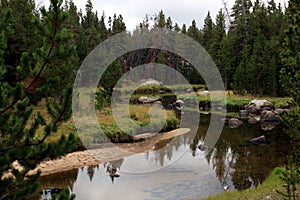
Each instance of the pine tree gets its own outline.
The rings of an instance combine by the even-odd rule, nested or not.
[[[44,8],[41,9],[42,21],[37,16],[34,21],[37,33],[43,38],[43,42],[42,47],[36,50],[34,54],[35,60],[30,57],[28,52],[22,52],[20,64],[17,68],[19,75],[23,77],[21,81],[17,81],[13,86],[4,80],[9,66],[3,65],[5,62],[4,52],[7,51],[7,43],[10,27],[12,28],[9,15],[10,11],[9,8],[4,15],[1,9],[1,19],[0,24],[1,28],[0,59],[1,68],[0,73],[0,121],[1,125],[0,130],[0,199],[25,199],[29,198],[39,185],[37,181],[40,171],[32,175],[28,175],[29,171],[35,169],[38,163],[47,157],[51,158],[55,158],[68,152],[73,148],[75,140],[74,134],[71,133],[67,138],[64,134],[59,141],[49,143],[45,143],[46,140],[57,128],[62,121],[68,119],[71,115],[71,97],[72,91],[69,86],[58,91],[54,91],[52,83],[43,81],[43,75],[47,70],[65,67],[74,52],[74,47],[65,48],[64,44],[70,39],[70,35],[64,30],[60,28],[66,18],[66,13],[61,9],[62,1],[56,0],[51,0],[51,4],[48,11]],[[45,120],[45,116],[38,112],[34,111],[34,106],[30,103],[30,99],[33,93],[40,93],[47,97],[48,101],[47,106],[51,120]],[[48,78],[53,80],[57,73],[53,73],[51,77],[49,73]],[[29,84],[24,80],[30,80]],[[67,194],[65,199],[70,198]],[[64,60],[59,58],[64,57]]]
[[[32,29],[33,25],[32,20],[31,20],[34,15],[34,11],[35,5],[34,1],[26,0],[27,1],[21,0],[10,0],[5,3],[5,1],[1,3],[1,10],[6,8],[11,9],[11,26],[13,31],[8,36],[7,41],[8,39],[7,48],[4,55],[5,61],[5,65],[12,66],[16,66],[20,64],[20,59],[22,55],[22,52],[27,51],[30,55],[33,51],[33,50],[39,46],[41,40],[37,39],[36,41],[32,41],[32,39],[37,37]],[[8,72],[6,75],[5,80],[9,81],[11,85],[17,79],[18,81],[18,73],[16,68],[7,68]]]
[[[186,26],[187,25],[183,24],[181,31],[182,34],[186,34],[187,33]]]
[[[155,20],[155,22],[154,26],[160,28],[165,28],[166,26],[165,14],[164,14],[162,10],[161,10]]]
[[[186,34],[190,37],[196,41],[200,43],[201,39],[201,34],[198,28],[197,27],[195,19],[194,21],[193,19],[192,24],[188,29]]]
[[[296,141],[299,141],[300,137],[300,74],[300,37],[300,11],[299,13],[300,5],[300,0],[290,0],[289,5],[287,11],[288,23],[288,27],[285,31],[284,49],[281,54],[281,59],[284,67],[280,70],[280,82],[284,90],[292,99],[291,106],[292,108],[290,112],[282,113],[281,117],[283,121],[288,127],[291,138]]]
[[[123,23],[123,19],[122,15],[119,15],[117,18],[115,13],[113,19],[112,31],[112,35],[113,35],[126,31],[126,26],[124,22]]]
[[[204,20],[204,26],[202,32],[203,30],[203,38],[201,43],[206,50],[208,51],[211,44],[212,36],[212,30],[214,25],[212,19],[210,15],[210,13],[209,11],[205,19]]]
[[[172,30],[173,30],[174,26],[173,28],[173,23],[171,17],[168,17],[166,23],[166,28]]]

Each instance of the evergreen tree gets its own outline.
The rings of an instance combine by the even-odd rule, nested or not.
[[[122,15],[119,15],[117,19],[116,14],[114,14],[113,20],[112,31],[112,35],[126,31],[126,26],[124,22],[123,23],[123,19]]]
[[[193,39],[198,42],[200,42],[201,38],[201,35],[199,30],[196,25],[196,21],[194,20],[193,19],[192,24],[188,29],[186,34]]]
[[[288,27],[285,31],[284,49],[281,54],[281,58],[283,65],[283,67],[280,72],[280,82],[287,95],[288,95],[292,98],[291,106],[292,108],[290,112],[286,112],[281,115],[282,120],[286,124],[289,129],[289,133],[292,139],[297,142],[300,138],[300,75],[300,38],[300,11],[299,13],[300,5],[300,0],[290,0],[289,5],[287,11],[288,23]]]
[[[173,23],[171,17],[168,17],[166,23],[166,28],[172,30],[173,30]]]
[[[178,24],[176,22],[174,26],[174,31],[178,32],[182,31],[181,30]]]
[[[155,22],[154,26],[160,28],[165,28],[166,26],[165,14],[164,14],[162,10],[161,10],[155,20]]]
[[[0,199],[28,199],[38,187],[37,179],[40,174],[40,171],[32,175],[27,174],[29,171],[35,169],[38,163],[47,157],[51,158],[55,158],[72,150],[75,139],[73,134],[69,134],[68,138],[63,135],[60,140],[52,143],[45,143],[46,139],[55,131],[61,122],[71,116],[71,98],[72,90],[68,87],[59,91],[52,91],[54,86],[49,82],[42,81],[43,74],[50,68],[55,70],[55,68],[66,67],[65,63],[71,58],[74,51],[73,47],[68,48],[63,45],[70,39],[70,34],[61,28],[66,17],[66,13],[61,9],[62,1],[56,0],[52,0],[48,11],[42,7],[41,12],[41,20],[37,16],[34,21],[37,33],[43,38],[43,42],[42,47],[36,50],[34,54],[35,60],[33,60],[26,51],[22,52],[21,60],[19,66],[12,65],[11,67],[17,67],[18,73],[24,78],[20,81],[16,81],[15,85],[11,86],[4,78],[10,66],[4,65],[5,61],[4,52],[7,51],[7,44],[10,26],[12,28],[9,15],[10,9],[1,10],[1,19],[0,24],[1,28],[0,59],[1,68],[0,73],[0,120],[1,124],[0,129]],[[29,100],[33,92],[42,93],[48,97],[47,109],[52,119],[46,121],[44,116],[40,113],[35,111]],[[60,64],[57,63],[58,55],[64,56],[64,60],[60,60]],[[69,199],[70,195],[66,195],[64,199]],[[58,76],[55,72],[52,76]],[[30,80],[29,84],[24,80]],[[54,78],[49,76],[49,79]]]
[[[7,41],[8,39],[7,48],[4,57],[5,61],[5,65],[10,66],[16,66],[20,64],[20,59],[22,55],[22,52],[26,51],[32,54],[34,49],[40,45],[41,40],[37,38],[36,42],[31,39],[37,37],[32,29],[33,25],[32,20],[31,20],[34,15],[34,11],[35,5],[34,1],[30,0],[12,0],[1,2],[1,10],[6,8],[11,9],[11,27],[13,31],[8,36]],[[5,80],[12,84],[18,79],[17,69],[12,67],[7,68],[8,72],[6,75]]]
[[[212,30],[214,25],[212,19],[210,15],[210,13],[209,11],[204,21],[204,26],[202,32],[203,30],[203,39],[201,43],[206,50],[208,51],[211,44],[212,36]]]
[[[181,31],[182,34],[186,34],[187,33],[186,26],[187,25],[183,24]]]

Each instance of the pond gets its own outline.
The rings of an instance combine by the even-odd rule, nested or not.
[[[199,127],[188,127],[192,129],[197,128],[197,137],[191,137],[187,134],[179,136],[170,141],[166,141],[159,146],[166,146],[158,150],[136,155],[102,164],[98,166],[88,166],[78,169],[42,177],[40,180],[42,189],[49,188],[70,188],[72,192],[76,194],[76,199],[80,200],[87,199],[91,200],[96,199],[107,199],[112,200],[127,199],[136,200],[145,199],[149,200],[168,199],[197,199],[224,192],[224,187],[228,187],[231,190],[241,190],[257,186],[263,182],[275,167],[285,164],[287,153],[288,140],[281,127],[277,127],[271,131],[265,131],[261,130],[260,125],[250,125],[245,123],[240,127],[236,129],[232,129],[225,125],[221,135],[213,150],[209,152],[205,151],[200,151],[197,147],[201,142],[205,136],[211,115],[201,115]],[[247,141],[261,135],[265,135],[267,139],[267,144],[262,146],[248,143]],[[44,195],[37,195],[35,199],[47,199],[48,196],[44,190]]]

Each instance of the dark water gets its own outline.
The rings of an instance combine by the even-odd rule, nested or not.
[[[287,153],[288,139],[284,134],[280,126],[271,131],[262,131],[259,124],[255,125],[244,124],[240,127],[236,129],[231,129],[226,125],[214,149],[210,152],[200,151],[197,147],[201,142],[205,136],[210,119],[210,115],[201,115],[201,118],[196,137],[192,137],[188,134],[180,136],[170,142],[169,140],[159,146],[166,147],[159,150],[129,157],[96,166],[91,166],[60,173],[41,178],[42,189],[55,187],[58,188],[70,188],[72,192],[76,194],[76,199],[82,200],[85,199],[106,199],[110,200],[129,199],[133,200],[138,199],[145,199],[149,200],[160,199],[185,199],[202,198],[214,194],[220,193],[224,191],[224,186],[229,186],[229,190],[241,190],[256,186],[262,183],[273,169],[278,166],[285,164]],[[247,140],[257,137],[264,134],[266,136],[268,143],[262,146],[247,143]],[[112,180],[108,173],[117,174],[121,176]],[[36,199],[45,199],[46,195],[37,195]],[[192,129],[196,127],[189,127]]]

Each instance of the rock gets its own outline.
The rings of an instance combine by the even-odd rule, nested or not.
[[[55,188],[47,188],[43,191],[45,191],[47,195],[47,193],[54,194],[59,194],[62,190],[63,189]]]
[[[257,105],[253,104],[252,104],[245,106],[245,108],[249,115],[252,116],[259,115],[261,110],[261,107]]]
[[[200,91],[196,93],[198,94],[196,95],[203,96],[205,97],[210,95],[210,92],[208,91]]]
[[[279,108],[275,110],[274,113],[276,115],[278,115],[283,112],[288,112],[291,110],[287,109],[283,109]]]
[[[260,136],[256,138],[254,138],[250,140],[249,141],[253,143],[260,144],[265,144],[266,142],[266,138],[263,134],[262,136]]]
[[[260,115],[261,112],[265,110],[270,111],[274,109],[274,107],[273,103],[270,102],[266,100],[259,100],[255,99],[253,100],[249,103],[249,104],[245,106],[245,108],[248,112],[251,117],[255,116],[256,115]]]
[[[279,122],[281,121],[279,117],[275,115],[275,113],[271,111],[264,110],[261,114],[260,119],[261,122]]]
[[[266,110],[267,111],[272,111],[273,109],[273,107],[261,107],[262,111]]]
[[[173,108],[173,104],[168,104],[167,107],[168,110],[172,110]]]
[[[186,90],[186,93],[190,93],[194,92],[194,90],[190,88]]]
[[[121,176],[118,174],[109,174],[110,178],[111,177],[119,178]]]
[[[269,200],[270,199],[275,199],[277,198],[273,195],[268,195],[268,197],[267,195],[265,199]]]
[[[270,102],[266,100],[259,100],[255,99],[251,101],[248,105],[252,104],[262,107],[274,107],[273,103]]]
[[[242,119],[244,119],[248,118],[248,111],[246,110],[240,110],[240,114],[239,114]]]
[[[140,85],[138,86],[147,86],[151,85],[155,86],[156,85],[162,85],[162,83],[156,80],[149,78],[151,79],[143,79],[140,81]]]
[[[160,107],[161,109],[163,106],[163,105],[161,101],[156,101],[152,104],[155,105],[156,105]]]
[[[260,123],[261,127],[262,130],[267,131],[274,129],[276,126],[280,124],[280,121],[269,122],[265,121],[266,122],[262,122]]]
[[[248,123],[251,124],[256,124],[258,122],[256,118],[249,118]]]
[[[138,101],[144,104],[148,103],[152,103],[160,100],[160,98],[152,98],[144,96],[142,96],[138,98]]]
[[[184,103],[182,100],[176,100],[178,101],[174,102],[174,107],[179,110],[183,109]]]
[[[198,144],[198,147],[200,151],[204,151],[208,149],[207,148],[204,144],[200,144],[199,146]]]
[[[229,185],[228,187],[227,185],[223,187],[224,191],[230,190],[229,189]]]
[[[228,120],[228,124],[230,128],[238,128],[241,124],[242,126],[243,122],[236,118],[232,118]]]

